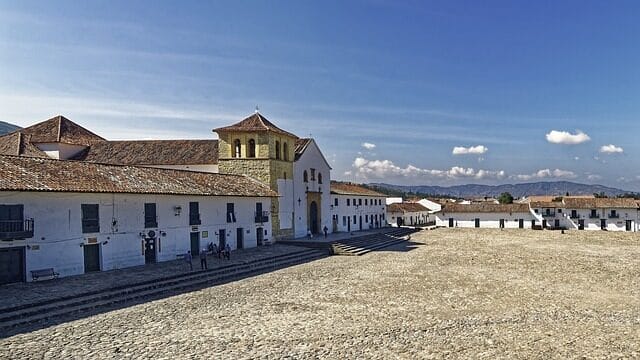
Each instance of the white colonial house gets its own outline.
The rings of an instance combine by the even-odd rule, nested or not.
[[[115,165],[4,155],[0,155],[0,261],[0,283],[31,280],[30,271],[52,268],[63,277],[87,272],[116,269],[175,259],[189,251],[195,255],[211,242],[223,246],[228,243],[232,249],[256,247],[272,239],[271,219],[258,210],[270,207],[272,199],[278,196],[264,184],[245,176]]]
[[[386,212],[386,195],[374,191],[353,183],[331,181],[331,196],[332,202],[331,207],[332,221],[332,225],[329,229],[334,232],[349,232],[383,227],[387,225]]]
[[[530,210],[529,204],[503,204],[483,203],[459,204],[447,203],[442,207],[441,211],[435,214],[436,220],[436,226],[442,227],[479,228],[532,228],[536,219]]]
[[[426,225],[429,221],[429,210],[418,202],[403,202],[401,203],[394,203],[387,206],[386,211],[388,222],[393,226],[415,226]]]
[[[627,231],[631,231],[635,232],[640,231],[640,200],[636,200],[628,198],[565,198],[563,201],[563,219],[569,229],[588,230]]]

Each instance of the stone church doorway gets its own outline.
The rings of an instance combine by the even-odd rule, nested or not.
[[[316,234],[319,232],[319,228],[318,209],[318,204],[314,201],[313,200],[310,204],[309,209],[309,219],[310,229],[311,233]]]

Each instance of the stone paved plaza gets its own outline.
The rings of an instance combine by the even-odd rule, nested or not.
[[[565,234],[548,231],[515,230],[441,229],[414,234],[411,242],[359,257],[335,256],[227,284],[92,316],[0,340],[0,358],[48,358],[52,359],[71,358],[205,358],[209,359],[240,358],[407,358],[640,358],[640,236],[630,233],[572,232]]]

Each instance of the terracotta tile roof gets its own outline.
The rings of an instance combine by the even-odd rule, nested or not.
[[[109,165],[78,161],[69,161],[16,156],[0,155],[0,191],[43,191],[97,193],[173,194],[180,195],[225,196],[258,197],[274,197],[279,195],[264,184],[245,176],[208,173],[132,166]]]
[[[526,213],[530,212],[528,204],[503,204],[481,203],[475,203],[466,205],[464,204],[452,204],[448,203],[443,206],[441,212],[444,213]]]
[[[631,198],[565,198],[564,200],[565,208],[570,209],[582,209],[605,208],[640,208],[640,200],[635,200]]]
[[[404,202],[402,203],[394,203],[387,206],[387,211],[390,212],[395,213],[402,212],[400,213],[417,212],[427,212],[430,210],[418,203],[410,202]]]
[[[48,158],[48,156],[29,141],[30,135],[24,135],[20,132],[16,131],[0,137],[0,154],[5,155],[22,155],[26,156]]]
[[[294,160],[297,161],[304,152],[309,144],[311,143],[312,139],[310,138],[297,138],[295,142],[295,156]]]
[[[74,159],[78,160],[110,164],[131,165],[179,165],[212,164],[218,164],[218,140],[145,140],[143,141],[106,141],[94,144],[89,148],[77,155]]]
[[[28,135],[30,143],[50,143],[59,142],[68,144],[88,146],[101,141],[105,141],[105,139],[84,128],[61,115],[52,118],[23,129],[16,130],[24,135]]]
[[[342,182],[332,181],[330,186],[332,194],[345,195],[371,196],[387,197],[387,195],[377,192],[361,186],[360,185],[347,182]]]
[[[281,129],[272,123],[262,115],[257,112],[239,122],[235,124],[228,126],[214,129],[215,132],[236,131],[250,132],[261,131],[269,131],[283,135],[289,136],[297,138],[297,136]]]
[[[564,208],[564,204],[563,202],[553,201],[533,201],[529,203],[529,204],[531,208]]]

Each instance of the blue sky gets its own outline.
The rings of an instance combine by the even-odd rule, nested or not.
[[[515,182],[565,180],[604,184],[640,192],[640,30],[640,3],[633,1],[375,1],[170,2],[154,1],[0,2],[0,120],[26,126],[60,113],[110,139],[213,138],[211,129],[238,121],[259,106],[262,113],[278,125],[303,137],[312,134],[333,166],[333,178],[365,182],[382,181],[403,184],[511,183]]]

